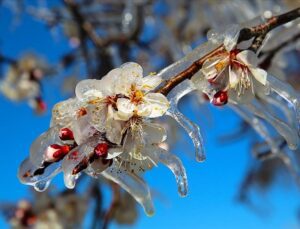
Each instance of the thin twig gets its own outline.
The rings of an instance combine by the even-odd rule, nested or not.
[[[201,58],[197,60],[191,65],[186,69],[167,81],[161,88],[156,91],[157,92],[166,95],[175,87],[182,82],[187,79],[190,79],[193,75],[199,71],[205,61],[206,60],[221,52],[222,52],[225,50],[223,45],[220,46],[211,52]]]

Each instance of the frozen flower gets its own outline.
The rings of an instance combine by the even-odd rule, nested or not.
[[[169,102],[163,94],[151,92],[161,83],[161,78],[156,76],[142,77],[142,69],[138,64],[128,63],[118,68],[113,70],[100,80],[85,80],[79,83],[76,88],[76,98],[66,100],[55,105],[52,112],[51,128],[35,140],[30,149],[30,157],[23,162],[19,170],[19,178],[23,183],[32,185],[39,191],[45,190],[54,176],[63,171],[65,185],[69,188],[74,188],[80,175],[84,173],[96,178],[103,176],[117,183],[132,195],[144,208],[147,214],[153,214],[153,208],[149,188],[141,179],[140,175],[161,163],[165,165],[174,173],[177,183],[179,194],[183,196],[187,195],[187,180],[185,170],[180,159],[160,147],[166,141],[166,133],[164,128],[149,120],[163,116],[169,107]]]
[[[229,41],[225,38],[223,45],[224,49],[211,58],[209,58],[204,62],[200,71],[203,78],[207,80],[209,84],[206,87],[214,89],[214,94],[207,93],[211,98],[212,103],[215,105],[225,105],[229,99],[234,102],[246,102],[251,100],[255,94],[263,88],[267,86],[267,72],[262,69],[258,68],[258,59],[255,53],[249,50],[238,50],[234,41]],[[193,82],[197,82],[196,78]]]
[[[149,118],[156,118],[165,114],[169,106],[169,102],[165,96],[159,93],[155,93],[151,92],[161,83],[161,78],[155,75],[150,75],[143,78],[141,66],[135,63],[127,63],[111,71],[100,80],[84,80],[79,83],[76,88],[76,95],[79,100],[83,101],[87,101],[90,119],[91,124],[100,131],[106,130],[108,140],[113,142],[119,144],[121,139],[120,133],[124,125],[124,121],[128,121],[131,117],[135,116]]]

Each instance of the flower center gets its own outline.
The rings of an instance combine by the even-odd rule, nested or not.
[[[143,101],[144,93],[142,91],[137,89],[135,85],[131,85],[131,91],[130,98],[131,102],[137,105],[138,104],[139,104]]]

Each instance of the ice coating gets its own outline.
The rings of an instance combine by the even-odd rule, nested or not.
[[[38,173],[35,175],[33,174],[40,169],[40,167],[33,165],[31,161],[29,159],[25,159],[21,164],[19,168],[18,175],[19,180],[23,183],[29,185],[34,186],[35,190],[41,192],[47,189],[50,184],[52,178],[62,171],[61,163],[57,163],[52,165],[45,168],[43,173],[42,174]]]
[[[161,148],[157,147],[153,148],[152,150],[155,155],[156,156],[158,161],[163,164],[170,169],[173,173],[177,182],[178,192],[180,196],[184,197],[187,195],[188,189],[187,177],[185,169],[180,159],[176,156]]]
[[[124,171],[120,171],[118,167],[113,164],[113,165],[102,173],[102,175],[106,178],[115,182],[118,184],[135,198],[135,200],[141,204],[145,212],[148,216],[152,216],[154,214],[154,210],[153,205],[151,198],[151,194],[148,185],[140,178],[136,175],[132,173]]]
[[[170,107],[168,111],[167,110],[167,115],[168,115],[177,121],[179,125],[183,127],[192,140],[195,148],[195,152],[196,160],[200,162],[204,161],[206,157],[204,151],[203,141],[200,130],[199,126],[194,123],[191,121],[180,112],[177,106],[181,98],[195,89],[193,85],[190,81],[184,81],[184,82],[174,89],[173,90],[170,95],[171,99],[170,100]]]

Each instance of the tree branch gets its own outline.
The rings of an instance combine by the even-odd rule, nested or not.
[[[300,17],[300,8],[296,8],[296,9],[280,15],[269,18],[266,22],[256,26],[249,28],[245,28],[241,30],[239,36],[238,43],[242,41],[248,40],[255,37],[252,49],[255,52],[260,46],[267,33],[276,28],[286,23],[294,20]],[[175,87],[186,79],[190,79],[194,74],[200,70],[204,62],[208,59],[212,57],[220,52],[224,51],[223,44],[214,50],[197,60],[191,65],[186,69],[181,72],[170,79],[166,81],[164,85],[155,92],[157,92],[166,95]]]
[[[276,16],[274,16],[267,20],[266,22],[256,26],[249,28],[243,28],[240,32],[238,43],[242,41],[248,40],[254,37],[260,36],[264,36],[269,32],[274,29],[284,24],[294,20],[300,17],[300,7],[293,10],[283,14]]]

